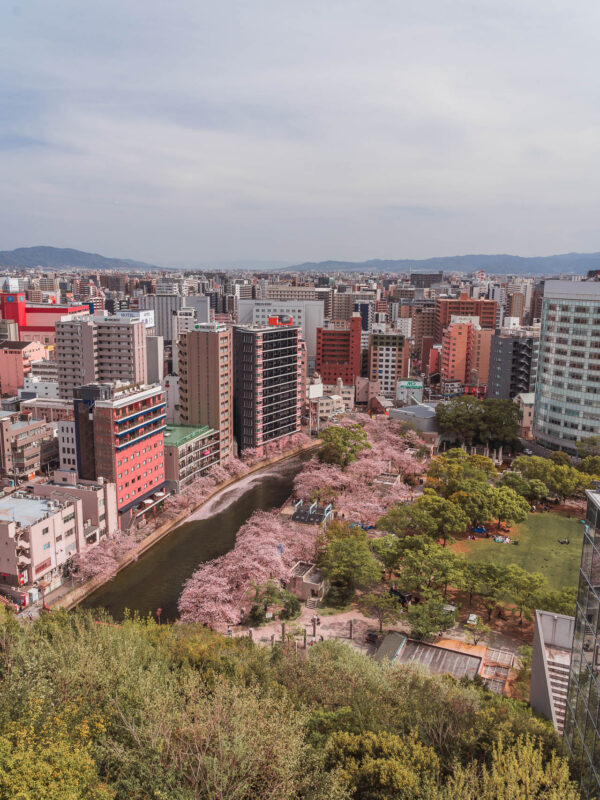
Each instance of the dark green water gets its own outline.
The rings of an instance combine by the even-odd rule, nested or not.
[[[113,579],[87,598],[81,605],[86,608],[105,608],[116,619],[122,618],[125,609],[135,610],[143,614],[155,613],[157,608],[162,608],[162,620],[174,620],[177,615],[177,601],[184,583],[201,563],[224,554],[234,546],[237,531],[255,510],[268,510],[280,506],[291,494],[294,477],[309,454],[283,462],[262,473],[250,476],[220,494],[192,516],[190,520],[181,525],[161,540],[135,562],[124,569]]]

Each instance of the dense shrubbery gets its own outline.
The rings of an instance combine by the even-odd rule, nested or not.
[[[0,608],[0,798],[195,800],[200,797],[226,800],[341,800],[345,798],[392,798],[437,800],[506,797],[491,790],[505,780],[516,798],[524,781],[535,788],[527,797],[550,798],[544,786],[552,781],[554,796],[574,800],[563,762],[554,760],[559,744],[551,725],[534,716],[523,704],[498,697],[470,683],[432,675],[420,668],[378,664],[339,643],[323,643],[298,654],[255,646],[247,639],[229,639],[194,625],[157,626],[154,622],[127,619],[120,625],[94,621],[90,613],[52,613],[24,629]]]

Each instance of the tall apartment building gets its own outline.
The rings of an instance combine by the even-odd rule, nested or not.
[[[220,462],[226,464],[233,455],[233,373],[232,330],[221,323],[205,323],[181,334],[179,342],[179,392],[180,418],[182,425],[201,427],[206,426],[219,432]]]
[[[89,316],[83,319],[63,320],[56,323],[56,357],[60,398],[72,398],[76,387],[91,383],[110,383],[119,381],[131,384],[145,384],[147,380],[146,325],[140,318]]]
[[[600,422],[600,283],[595,281],[553,281],[545,281],[533,431],[534,435],[540,443],[552,449],[560,449],[575,454],[577,441],[598,433]]]
[[[600,496],[597,492],[587,491],[588,501],[575,614],[575,624],[571,655],[563,738],[571,760],[572,770],[580,785],[582,800],[596,800],[600,795],[600,679],[599,671],[600,649]],[[558,305],[557,298],[549,296],[544,299],[551,305]],[[559,290],[564,293],[563,287],[550,287],[551,294]],[[561,283],[556,280],[545,283]],[[561,307],[566,303],[562,297]]]
[[[491,342],[494,331],[482,329],[475,318],[468,318],[454,317],[451,323],[444,332],[443,336],[441,354],[441,370],[440,377],[443,382],[458,382],[465,386],[479,386],[488,384],[489,375]]]
[[[101,478],[116,484],[117,506],[123,528],[161,503],[165,496],[164,435],[166,428],[164,395],[160,386],[132,388],[114,391],[110,385],[94,384],[77,388],[74,403],[75,429],[78,475],[86,481]]]
[[[317,343],[317,328],[322,327],[324,323],[324,303],[320,300],[254,300],[240,299],[238,303],[238,324],[252,324],[267,325],[270,317],[291,315],[293,323],[301,328],[303,338],[306,343],[309,366],[309,371],[315,370]]]
[[[517,328],[515,329],[500,329],[495,332],[492,338],[490,358],[490,371],[488,387],[488,397],[492,398],[511,399],[522,393],[534,392],[535,388],[539,350],[539,328]]]
[[[344,384],[349,385],[353,384],[356,377],[361,376],[362,358],[362,347],[361,343],[362,321],[360,316],[354,316],[347,322],[329,322],[328,326],[317,328],[317,341],[316,370],[321,375],[323,383],[334,384],[340,376]]]
[[[379,381],[382,394],[387,397],[395,397],[398,380],[409,377],[409,365],[410,347],[408,338],[398,332],[387,331],[370,335],[369,352],[369,377],[371,381]]]
[[[281,317],[266,326],[257,325],[233,326],[234,377],[234,415],[235,433],[240,451],[255,447],[262,454],[266,445],[277,440],[284,439],[300,431],[302,409],[304,404],[305,382],[303,356],[304,348],[299,328],[290,324],[289,319]]]
[[[481,328],[496,329],[498,304],[495,300],[479,299],[474,299],[465,294],[461,294],[459,298],[437,297],[435,303],[435,314],[434,335],[437,343],[441,343],[444,331],[450,323],[453,315],[461,316],[478,317]]]
[[[424,337],[434,337],[436,311],[432,302],[430,305],[413,305],[410,310],[411,326],[411,334],[413,342],[414,352],[421,353],[423,342]]]

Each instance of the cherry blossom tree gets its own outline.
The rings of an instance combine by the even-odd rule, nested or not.
[[[259,511],[254,514],[237,533],[235,548],[218,559],[202,564],[186,583],[178,603],[180,619],[186,622],[200,622],[221,630],[240,621],[240,607],[249,602],[248,593],[252,585],[263,584],[270,580],[282,583],[288,578],[290,569],[297,560],[314,558],[318,528],[314,526],[296,524],[282,520],[278,512],[271,513]]]
[[[235,477],[247,474],[249,469],[248,465],[241,460],[237,458],[231,458],[225,467],[230,475]]]
[[[210,478],[214,480],[215,484],[222,483],[230,478],[230,474],[227,469],[219,464],[216,464],[208,470],[207,474]]]

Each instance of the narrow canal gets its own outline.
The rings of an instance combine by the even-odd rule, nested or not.
[[[292,492],[293,480],[303,463],[312,454],[304,454],[275,465],[267,470],[247,477],[233,486],[223,491],[191,516],[188,520],[157,543],[135,562],[124,569],[113,579],[83,601],[82,606],[88,608],[104,608],[116,619],[121,619],[126,608],[144,615],[161,607],[163,620],[174,620],[177,615],[177,601],[184,583],[201,563],[224,554],[234,546],[237,531],[255,510],[269,510],[282,504]]]

